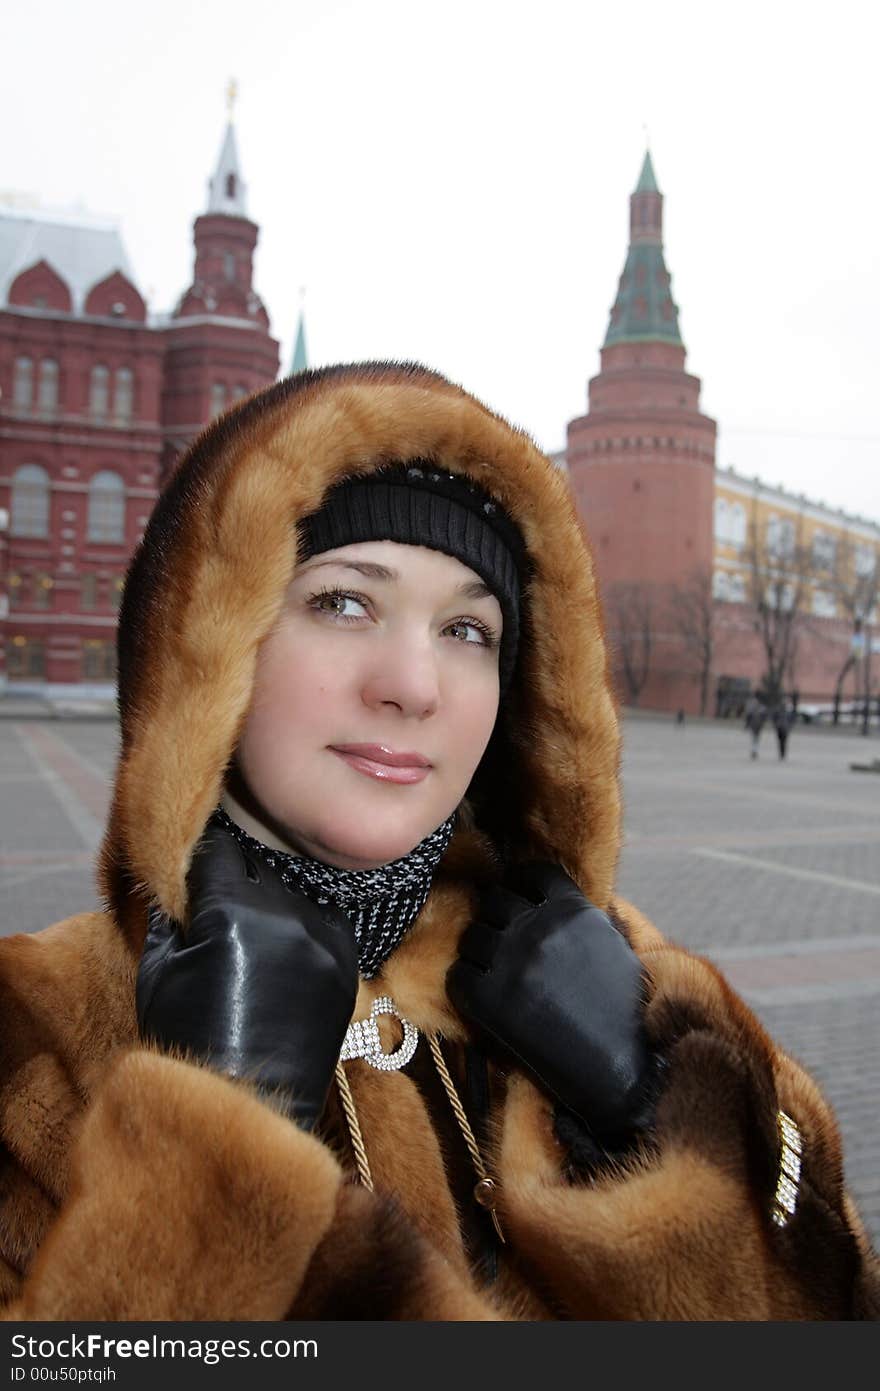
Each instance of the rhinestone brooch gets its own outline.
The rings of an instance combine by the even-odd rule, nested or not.
[[[370,1066],[380,1070],[398,1070],[407,1064],[415,1052],[419,1037],[417,1028],[400,1013],[390,996],[381,996],[372,1003],[369,1019],[360,1021],[353,1021],[348,1027],[340,1054],[340,1062],[362,1057]],[[392,1015],[399,1020],[403,1028],[403,1040],[394,1051],[387,1053],[383,1050],[376,1021],[378,1015]]]
[[[780,1109],[777,1113],[777,1123],[781,1144],[780,1168],[773,1202],[772,1219],[777,1226],[784,1227],[794,1213],[797,1201],[803,1146],[801,1132],[793,1119]]]

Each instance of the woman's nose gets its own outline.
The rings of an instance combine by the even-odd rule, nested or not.
[[[440,696],[440,673],[437,655],[427,641],[411,640],[379,645],[370,655],[368,668],[364,674],[363,701],[370,706],[392,703],[397,705],[403,714],[423,716],[432,712],[438,707]]]

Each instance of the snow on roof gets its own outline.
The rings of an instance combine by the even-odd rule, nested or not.
[[[117,270],[134,283],[134,279],[119,227],[114,221],[79,212],[60,212],[4,206],[0,203],[0,305],[7,304],[10,287],[21,272],[44,259],[70,287],[75,313],[81,313],[88,291]]]

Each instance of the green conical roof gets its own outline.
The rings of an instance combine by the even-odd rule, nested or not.
[[[666,268],[662,244],[662,201],[649,152],[646,152],[638,184],[631,198],[631,240],[603,346],[626,342],[660,341],[684,347],[679,331],[678,311],[671,294],[671,278]]]
[[[604,346],[620,342],[645,341],[663,341],[683,346],[678,323],[678,310],[672,298],[670,277],[666,268],[661,245],[638,243],[629,248],[615,303],[612,309]]]
[[[646,192],[659,193],[659,189],[657,183],[651,159],[650,151],[646,151],[642,168],[635,192]]]
[[[303,312],[301,311],[299,317],[292,362],[291,369],[291,375],[307,370],[308,366]]]

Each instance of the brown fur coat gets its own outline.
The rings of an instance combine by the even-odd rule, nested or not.
[[[712,965],[671,945],[634,909],[612,896],[619,842],[618,729],[590,555],[564,479],[529,440],[443,378],[419,368],[376,365],[301,375],[245,403],[202,434],[163,493],[129,573],[120,624],[119,693],[122,745],[98,872],[105,911],[74,916],[37,934],[0,940],[0,1291],[6,1319],[841,1319],[877,1315],[877,1263],[843,1184],[840,1139],[831,1111],[812,1080],[778,1048]],[[498,1184],[504,1237],[493,1279],[487,1225],[469,1197],[475,1173],[423,1039],[410,1066],[382,1073],[357,1060],[346,1067],[374,1181],[372,1193],[357,1182],[350,1136],[334,1091],[319,1136],[302,1133],[242,1084],[139,1045],[133,986],[151,903],[184,921],[188,862],[218,795],[248,707],[258,645],[272,627],[296,560],[291,529],[341,477],[413,457],[473,476],[499,496],[522,530],[532,559],[518,677],[501,712],[495,789],[463,818],[416,924],[376,980],[362,983],[354,1018],[366,1017],[372,998],[387,992],[420,1031],[439,1031],[451,1073],[468,1105],[468,1031],[447,1000],[443,981],[480,885],[497,871],[499,845],[511,857],[557,860],[593,902],[614,912],[649,972],[648,1032],[669,1060],[654,1142],[619,1163],[585,1174],[561,1140],[550,1101],[520,1072],[491,1065],[483,1117],[473,1117],[488,1168]],[[794,1117],[805,1146],[796,1209],[785,1227],[772,1221],[781,1154],[778,1109]]]

